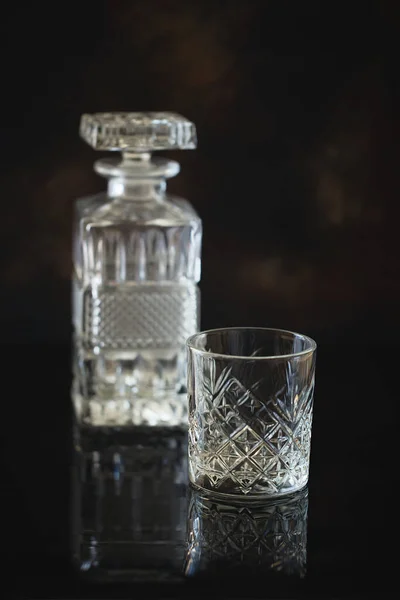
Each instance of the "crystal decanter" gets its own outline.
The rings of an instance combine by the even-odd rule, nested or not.
[[[77,200],[74,230],[73,316],[74,338],[74,370],[73,399],[78,422],[90,426],[135,426],[186,427],[187,420],[186,395],[186,338],[199,329],[199,318],[202,224],[198,214],[186,200],[166,194],[166,179],[177,175],[180,167],[177,162],[152,156],[153,151],[196,148],[196,130],[194,124],[176,113],[162,112],[157,113],[107,113],[85,114],[81,117],[80,136],[95,150],[121,152],[117,159],[103,158],[95,162],[94,169],[100,175],[109,179],[107,192]]]

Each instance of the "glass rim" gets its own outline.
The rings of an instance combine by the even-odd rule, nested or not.
[[[192,351],[205,356],[225,359],[266,361],[295,358],[312,354],[317,350],[317,343],[309,336],[289,330],[278,328],[256,327],[245,327],[224,327],[205,330],[192,335],[186,340],[186,346]],[[260,356],[253,356],[235,355],[220,353],[202,349],[196,347],[195,342],[200,336],[208,334],[227,332],[234,331],[274,332],[280,334],[289,334],[295,338],[301,338],[309,344],[309,347],[300,351],[284,354],[280,354]]]

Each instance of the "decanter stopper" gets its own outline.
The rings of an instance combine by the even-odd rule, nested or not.
[[[195,149],[197,145],[196,129],[194,124],[180,114],[169,112],[103,112],[105,113],[83,114],[80,123],[80,137],[96,150],[141,153],[146,153],[161,150],[188,149]]]

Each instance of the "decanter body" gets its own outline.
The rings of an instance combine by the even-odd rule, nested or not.
[[[135,425],[177,427],[186,426],[187,419],[185,339],[199,329],[199,291],[202,227],[200,218],[187,200],[166,195],[166,179],[179,173],[179,163],[150,157],[153,150],[196,147],[195,126],[181,116],[169,113],[103,113],[82,116],[81,136],[97,150],[122,150],[122,160],[101,160],[95,163],[95,171],[108,178],[108,192],[77,200],[74,237],[73,313],[75,355],[73,395],[78,420],[85,425],[104,426]]]

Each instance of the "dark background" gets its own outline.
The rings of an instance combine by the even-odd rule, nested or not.
[[[203,218],[202,328],[235,325],[284,327],[313,335],[319,344],[311,504],[316,539],[330,539],[317,553],[331,565],[341,554],[349,563],[378,560],[370,541],[383,534],[381,527],[366,526],[378,513],[365,498],[377,493],[382,511],[395,479],[384,478],[393,463],[388,448],[395,435],[396,370],[400,291],[397,231],[399,222],[399,108],[396,48],[400,32],[400,10],[397,2],[225,1],[203,2],[142,0],[101,2],[8,3],[2,8],[1,61],[1,253],[0,325],[3,369],[2,422],[3,494],[7,554],[19,562],[61,550],[68,536],[65,499],[68,495],[70,290],[72,209],[76,197],[104,189],[106,182],[95,175],[91,166],[98,157],[78,136],[79,116],[84,112],[123,110],[170,110],[182,113],[198,125],[199,148],[193,152],[169,153],[182,164],[182,174],[169,182],[169,190],[188,198]]]

